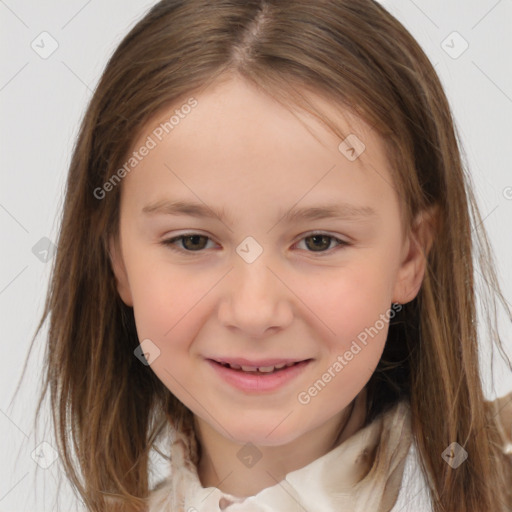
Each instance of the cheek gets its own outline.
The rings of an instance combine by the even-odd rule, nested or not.
[[[150,337],[160,338],[173,326],[176,307],[180,302],[176,301],[176,282],[172,287],[164,275],[160,273],[157,267],[148,265],[143,267],[133,266],[130,270],[130,286],[132,291],[134,314],[136,320],[137,328],[140,337]]]
[[[317,318],[317,322],[323,325],[323,330],[328,338],[335,340],[337,344],[344,345],[357,337],[359,333],[374,325],[391,307],[392,289],[392,277],[384,271],[386,264],[360,260],[358,264],[350,265],[332,273],[321,285],[312,281],[307,280],[304,284],[302,295],[306,298],[305,302]]]
[[[163,352],[171,348],[186,347],[194,338],[195,332],[203,321],[205,298],[220,278],[210,272],[201,277],[179,267],[173,267],[164,261],[150,261],[136,257],[132,259],[127,269],[130,276],[130,287],[132,291],[134,313],[138,335],[140,340],[148,338],[154,341]]]
[[[132,285],[134,314],[139,335],[146,337],[153,337],[160,340],[167,339],[173,330],[187,314],[198,300],[201,290],[197,290],[189,286],[184,286],[177,277],[166,276],[153,267],[151,270],[147,269],[145,274],[141,275],[141,279],[133,279]]]
[[[386,343],[390,319],[395,315],[391,308],[391,300],[389,278],[381,272],[352,267],[341,270],[336,280],[331,279],[330,283],[321,289],[310,287],[307,297],[308,304],[318,317],[314,324],[322,329],[323,337],[319,335],[319,346],[322,354],[314,373],[314,378],[301,390],[303,394],[299,396],[299,403],[311,405],[310,412],[320,416],[334,414],[348,404],[368,382],[377,367]]]
[[[200,316],[203,312],[201,299],[210,286],[196,284],[196,280],[191,280],[187,283],[174,272],[171,274],[168,269],[153,266],[144,268],[144,274],[140,274],[132,283],[134,302],[134,315],[139,342],[149,339],[153,343],[149,345],[157,356],[151,362],[151,369],[172,393],[180,400],[186,402],[188,394],[183,390],[189,388],[191,345],[203,320]]]

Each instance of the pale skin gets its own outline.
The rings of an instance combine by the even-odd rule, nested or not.
[[[197,94],[198,106],[142,160],[136,169],[123,179],[119,238],[111,240],[111,256],[121,299],[134,310],[139,340],[150,339],[161,351],[150,367],[160,379],[195,415],[195,425],[203,453],[197,470],[202,484],[239,497],[252,496],[283,479],[285,475],[319,458],[361,428],[365,418],[359,409],[349,418],[350,404],[365,388],[380,359],[387,337],[387,325],[307,404],[300,404],[296,396],[317,381],[365,328],[372,326],[394,303],[408,303],[418,294],[425,271],[425,256],[433,239],[427,215],[410,231],[402,231],[400,208],[381,140],[363,121],[355,119],[350,128],[338,120],[347,133],[356,133],[367,149],[352,163],[337,149],[341,140],[316,121],[300,114],[308,129],[289,110],[238,77]],[[311,360],[301,374],[274,392],[246,393],[221,380],[205,359],[214,355],[251,358],[294,358]],[[372,208],[374,214],[365,216],[286,221],[281,216],[296,208],[323,206],[333,203]],[[227,219],[170,214],[164,211],[142,212],[148,205],[175,200],[196,202],[225,212]],[[235,250],[248,235],[254,238],[264,251],[254,262],[248,264]],[[263,455],[252,469],[241,463],[236,453],[250,441]],[[133,145],[138,148],[158,123],[172,115],[175,105],[158,115]],[[161,242],[190,233],[204,236],[187,245],[182,238],[170,246]],[[322,233],[314,244],[311,232]],[[330,106],[317,96],[318,105]],[[336,237],[350,245],[337,244]]]

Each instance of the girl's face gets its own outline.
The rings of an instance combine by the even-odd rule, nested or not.
[[[417,245],[402,235],[399,205],[380,138],[362,121],[354,118],[350,129],[340,116],[340,126],[365,144],[365,149],[351,136],[353,151],[310,117],[299,115],[308,128],[284,107],[239,79],[232,79],[172,108],[155,118],[134,145],[137,161],[123,179],[119,238],[110,247],[120,295],[126,304],[133,306],[139,338],[155,374],[195,415],[199,423],[236,442],[267,446],[283,445],[336,422],[372,376],[385,345],[392,302],[407,303],[418,293],[424,271],[422,254]],[[219,363],[228,361],[239,366],[264,368],[256,372],[225,368]],[[317,97],[312,98],[329,113],[329,104]],[[271,373],[272,366],[299,363]]]

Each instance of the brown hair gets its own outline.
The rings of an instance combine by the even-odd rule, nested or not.
[[[318,116],[304,94],[308,89],[359,115],[384,139],[402,206],[404,225],[408,228],[419,213],[435,205],[439,212],[434,243],[427,256],[427,271],[418,296],[405,306],[391,325],[383,357],[368,385],[368,421],[403,397],[411,403],[413,433],[436,512],[499,511],[512,506],[512,469],[503,451],[495,420],[484,399],[479,370],[473,255],[478,259],[488,292],[483,302],[492,340],[503,350],[496,328],[496,297],[510,314],[496,278],[491,252],[465,169],[448,101],[431,63],[409,32],[378,3],[369,0],[166,0],[156,4],[122,41],[108,63],[83,120],[71,162],[57,252],[43,318],[37,330],[49,319],[43,389],[36,414],[50,389],[53,424],[66,473],[91,511],[106,511],[107,497],[117,497],[123,511],[142,510],[148,493],[149,450],[168,422],[188,421],[191,413],[163,385],[148,366],[142,365],[132,352],[139,345],[132,311],[118,296],[108,251],[110,237],[117,234],[121,186],[114,187],[101,201],[94,194],[122,165],[138,133],[158,112],[231,73],[237,73],[284,103],[301,107]],[[455,440],[470,454],[468,460],[454,471],[440,455]],[[324,113],[319,117],[339,136],[335,123]]]

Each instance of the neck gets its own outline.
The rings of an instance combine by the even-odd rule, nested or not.
[[[305,466],[332,450],[362,428],[366,419],[366,388],[364,388],[354,401],[327,422],[284,445],[272,446],[258,446],[252,449],[261,457],[255,465],[247,467],[239,462],[238,453],[244,445],[221,435],[207,423],[195,416],[194,421],[196,433],[200,447],[200,460],[198,466],[198,474],[202,487],[216,487],[223,492],[237,497],[244,498],[255,495],[265,488],[276,485],[289,473]]]

